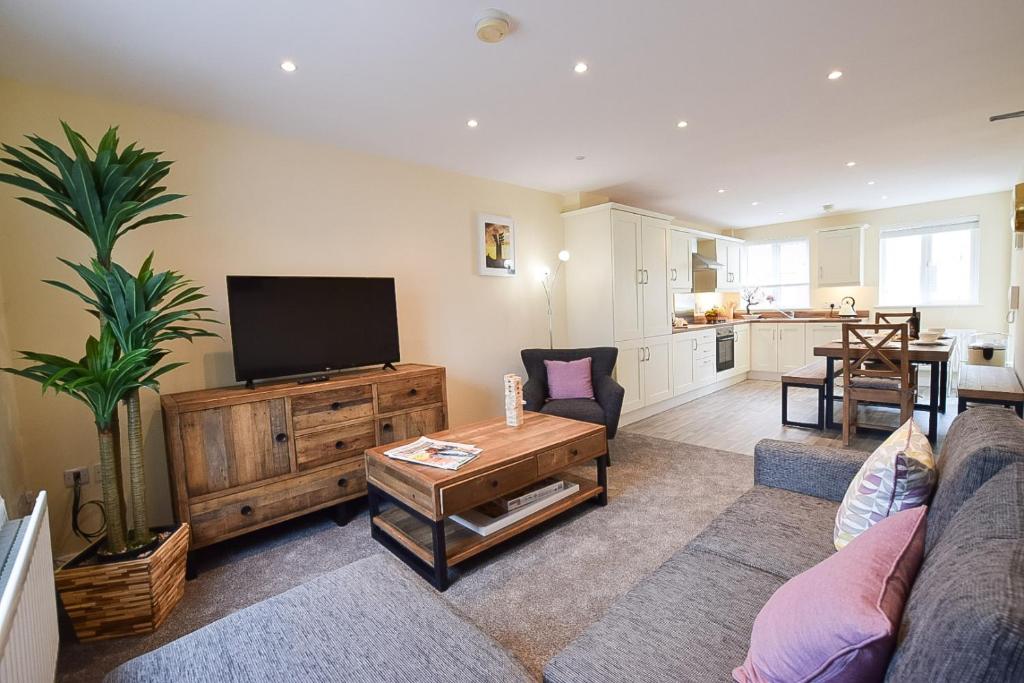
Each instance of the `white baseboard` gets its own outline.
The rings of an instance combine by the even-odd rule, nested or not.
[[[748,378],[754,380],[772,381],[781,382],[782,373],[775,372],[755,371],[748,372]]]
[[[620,417],[620,427],[639,421],[713,393],[744,381],[748,378],[748,373],[742,373],[726,378],[679,396],[635,410]]]

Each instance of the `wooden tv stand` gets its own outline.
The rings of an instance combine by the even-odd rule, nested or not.
[[[337,505],[338,523],[348,522],[348,502],[366,495],[364,451],[375,446],[444,429],[448,426],[445,371],[444,367],[402,363],[393,370],[369,369],[349,371],[317,383],[299,384],[294,380],[269,383],[251,388],[235,386],[161,396],[175,521],[190,523],[193,550],[323,508]]]

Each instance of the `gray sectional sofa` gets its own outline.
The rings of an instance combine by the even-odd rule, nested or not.
[[[754,619],[768,598],[785,581],[831,554],[834,515],[847,487],[866,457],[864,453],[764,440],[755,451],[755,486],[721,514],[697,537],[615,603],[606,614],[552,660],[545,669],[545,680],[554,683],[731,681],[731,669],[743,661]],[[232,615],[119,667],[106,678],[111,683],[142,681],[526,681],[531,678],[507,652],[468,621],[452,612],[428,586],[391,558],[381,555],[363,560]],[[928,516],[926,556],[906,608],[896,649],[887,674],[888,681],[1024,681],[1024,422],[1004,408],[984,407],[969,410],[953,421],[938,460],[939,482]]]

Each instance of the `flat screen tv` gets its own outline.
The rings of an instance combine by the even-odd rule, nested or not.
[[[257,379],[296,375],[378,364],[393,363],[399,361],[399,342],[394,278],[234,276],[227,276],[227,285],[230,321],[236,380],[250,383]]]

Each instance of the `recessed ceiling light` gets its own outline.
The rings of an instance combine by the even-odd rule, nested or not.
[[[726,192],[726,189],[724,188],[719,188],[717,191],[717,193],[721,194]]]
[[[832,70],[828,75],[828,80],[838,80],[843,76],[843,72],[838,70]]]
[[[886,195],[882,195],[881,198],[883,200],[887,200],[888,198],[888,196]]]
[[[761,203],[758,201],[754,201],[750,203],[753,206],[757,206]]]
[[[784,216],[786,214],[783,212],[779,212],[776,214],[780,217]]]
[[[852,167],[856,166],[857,162],[853,161],[849,161],[845,163],[847,167]]]
[[[574,71],[579,74],[585,73],[589,68],[586,63],[581,61],[576,63],[574,67]]]
[[[580,161],[585,160],[586,156],[584,155],[578,155],[574,158],[578,161]]]
[[[875,184],[876,181],[872,180],[871,180],[867,182],[867,185],[871,186]]]
[[[471,119],[467,121],[467,126],[471,128],[476,128],[478,125],[478,121],[474,119]]]
[[[290,73],[295,72],[297,68],[296,64],[290,60],[286,60],[280,63],[280,68],[284,71]]]
[[[688,122],[684,120],[680,120],[676,124],[678,128],[684,128],[688,126]]]

